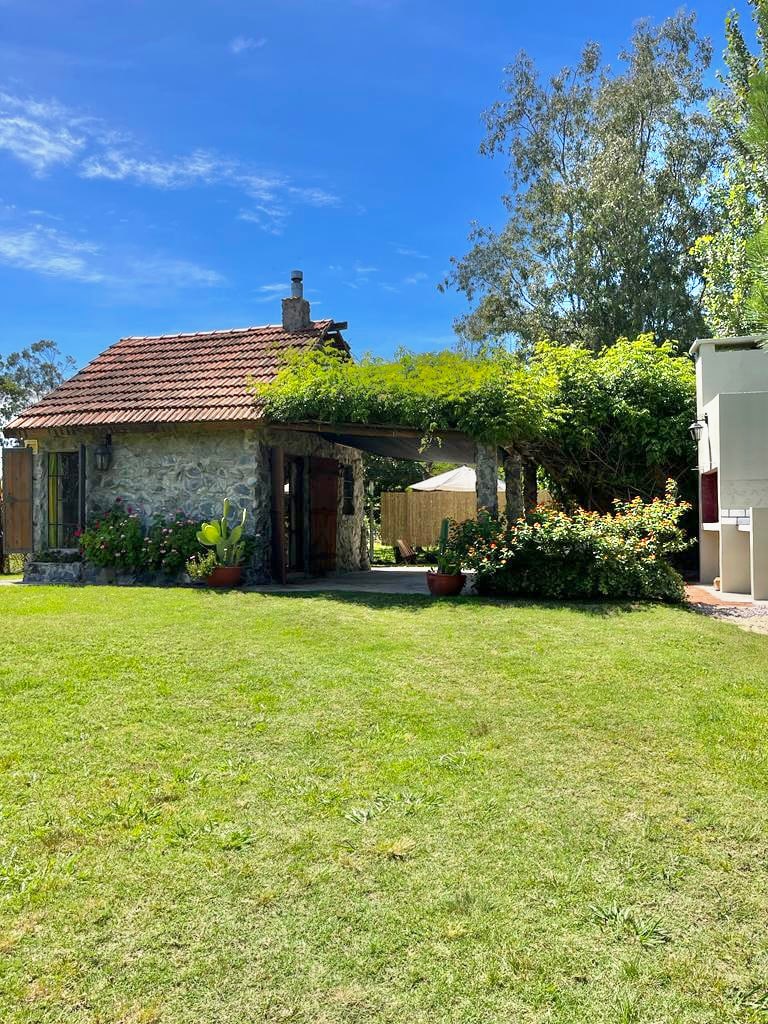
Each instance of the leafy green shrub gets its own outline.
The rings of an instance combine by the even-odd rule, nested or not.
[[[631,341],[623,338],[596,354],[583,349],[542,344],[536,347],[530,366],[530,373],[555,383],[551,393],[552,413],[535,443],[530,446],[530,454],[539,465],[555,498],[565,504],[611,512],[614,497],[628,498],[638,494],[647,499],[662,494],[668,477],[679,480],[690,488],[695,483],[690,468],[695,462],[695,447],[687,427],[695,415],[695,371],[691,358],[674,356],[671,345],[657,345],[649,334]]]
[[[146,561],[143,528],[139,514],[129,506],[125,506],[119,498],[112,509],[96,518],[82,533],[80,537],[81,550],[86,560],[101,568],[109,567],[124,572],[138,572],[146,567]]]
[[[214,550],[209,550],[204,554],[199,554],[191,557],[185,562],[186,571],[190,578],[196,582],[200,582],[204,581],[212,574],[218,563],[216,554]]]
[[[0,574],[18,574],[23,572],[24,568],[24,563],[25,555],[13,553],[5,556],[4,565],[2,559],[0,559]]]
[[[147,569],[164,572],[170,575],[175,575],[181,572],[189,558],[201,549],[197,537],[198,523],[184,516],[180,511],[168,518],[157,516],[148,530],[144,542],[144,564]]]
[[[570,514],[555,508],[539,508],[527,518],[511,523],[482,514],[478,520],[453,526],[451,544],[464,565],[476,573],[476,587],[480,593],[498,595],[525,595],[562,599],[607,597],[680,602],[684,594],[682,578],[666,559],[690,546],[679,524],[689,505],[678,500],[675,485],[669,481],[664,498],[645,503],[639,497],[627,502],[615,501],[612,515],[578,509]]]
[[[59,564],[68,564],[80,562],[83,558],[79,551],[43,549],[32,554],[30,561]]]

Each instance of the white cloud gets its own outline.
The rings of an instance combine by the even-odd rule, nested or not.
[[[355,273],[361,276],[366,276],[370,274],[378,272],[378,268],[374,266],[369,266],[357,264],[354,266]]]
[[[247,223],[252,223],[268,233],[277,236],[282,234],[284,221],[287,216],[287,211],[276,204],[269,206],[261,204],[253,208],[241,209],[238,214],[238,219]]]
[[[403,283],[406,285],[415,285],[420,283],[428,278],[427,274],[423,272],[417,272],[403,279]]]
[[[300,199],[309,205],[320,207],[336,206],[340,205],[340,201],[339,197],[320,188],[288,186],[288,192]]]
[[[43,102],[15,96],[2,92],[0,96],[0,148],[8,151],[31,168],[39,176],[55,164],[71,162],[82,150],[86,144],[85,119],[79,118],[55,101]]]
[[[380,282],[379,285],[382,290],[392,293],[400,293],[403,287],[409,287],[417,285],[428,279],[429,275],[424,272],[419,271],[405,277],[397,283],[387,282]]]
[[[35,223],[0,229],[0,264],[44,275],[89,284],[98,284],[112,291],[125,292],[137,288],[144,290],[215,287],[225,284],[225,278],[216,271],[187,260],[150,253],[138,257],[119,253],[107,254],[93,241],[77,239],[52,227]]]
[[[261,170],[202,148],[183,155],[157,156],[126,134],[114,131],[97,119],[81,115],[54,101],[40,101],[0,92],[0,150],[5,149],[40,176],[56,165],[70,165],[84,179],[127,183],[159,189],[177,189],[199,187],[225,187],[236,191],[257,203],[256,209],[240,213],[240,219],[251,221],[273,234],[279,234],[292,208],[298,205],[326,208],[341,205],[339,197],[323,188],[298,184],[285,175]],[[242,41],[256,45],[260,42],[238,37]]]
[[[397,254],[404,257],[425,260],[429,258],[427,255],[413,248],[397,245],[395,248]]]
[[[265,37],[259,37],[255,38],[242,35],[238,35],[229,42],[229,49],[232,54],[238,56],[246,52],[263,48],[267,41]]]
[[[166,161],[137,158],[117,148],[111,148],[99,154],[88,157],[81,165],[81,176],[91,179],[104,179],[114,181],[131,181],[138,184],[165,189],[189,187],[196,184],[214,184],[226,171],[226,165],[212,154],[199,150],[186,157]]]
[[[126,283],[130,286],[143,286],[162,289],[176,289],[220,286],[225,283],[225,278],[218,272],[186,260],[170,258],[155,255],[129,263],[127,268]]]
[[[5,231],[0,231],[0,262],[13,267],[37,272],[48,276],[68,278],[76,281],[93,283],[103,281],[105,276],[95,265],[94,257],[98,256],[100,250],[94,244],[76,240],[54,229],[36,224],[25,229]]]
[[[256,288],[257,296],[254,301],[258,303],[275,302],[279,296],[284,296],[288,294],[289,288],[284,281],[281,283],[271,283],[262,285]]]

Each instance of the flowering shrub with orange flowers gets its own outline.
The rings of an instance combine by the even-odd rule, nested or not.
[[[686,549],[691,544],[679,524],[690,505],[678,499],[675,484],[669,480],[664,497],[645,502],[638,498],[625,502],[615,500],[613,513],[605,514],[578,509],[573,512],[541,507],[515,523],[481,513],[479,520],[454,525],[450,541],[463,566],[475,572],[478,592],[491,595],[522,595],[562,599],[585,598],[640,599],[679,602],[684,598],[683,579],[670,563],[670,557]]]

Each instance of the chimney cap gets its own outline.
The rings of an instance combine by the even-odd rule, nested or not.
[[[299,269],[291,271],[291,298],[303,298],[303,272]]]

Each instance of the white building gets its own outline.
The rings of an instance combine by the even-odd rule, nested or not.
[[[719,576],[721,591],[749,595],[755,600],[768,600],[768,350],[761,347],[762,337],[698,340],[690,349],[696,363],[697,397],[697,419],[692,429],[698,437],[698,463],[700,478],[700,573],[702,583],[711,583]]]

